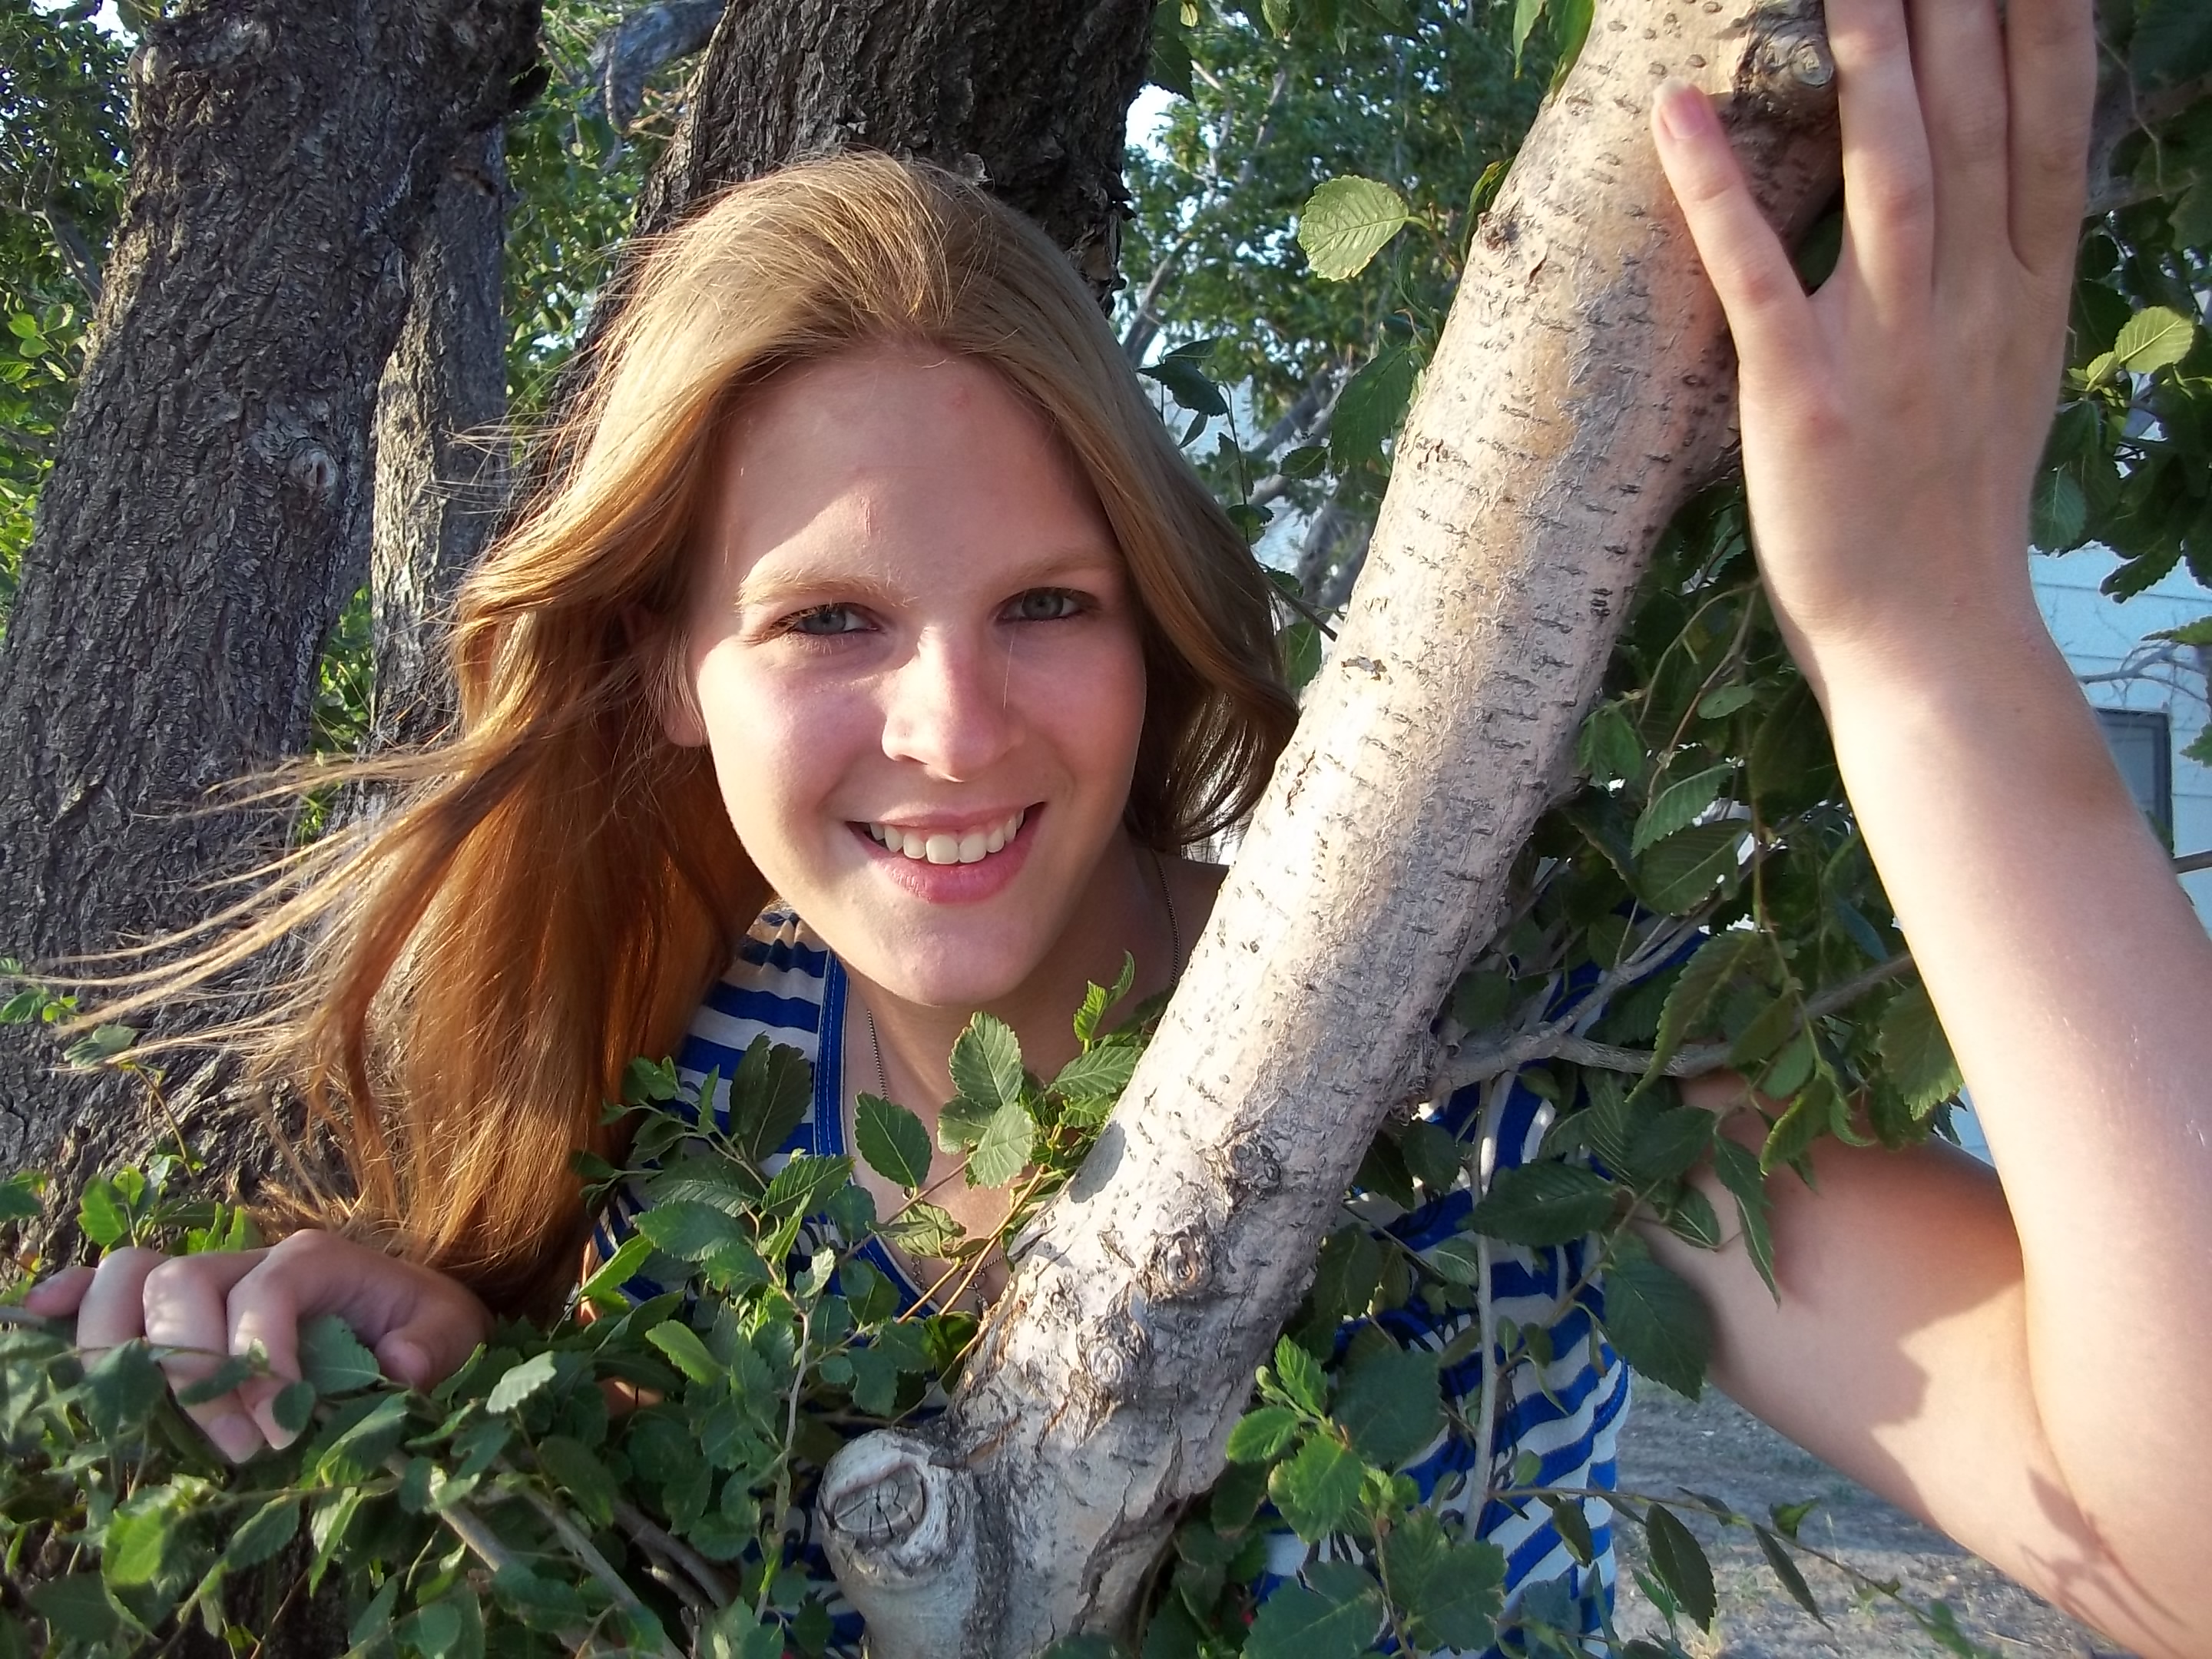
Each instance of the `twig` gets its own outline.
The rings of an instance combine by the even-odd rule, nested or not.
[[[659,1527],[648,1516],[625,1500],[616,1499],[613,1505],[614,1518],[622,1529],[642,1547],[663,1555],[685,1571],[717,1610],[729,1605],[734,1597],[728,1585],[714,1567],[689,1547]]]
[[[1437,1091],[1443,1093],[1515,1071],[1534,1061],[1559,1058],[1577,1065],[1638,1074],[1650,1070],[1653,1052],[1597,1042],[1573,1033],[1564,1020],[1553,1022],[1506,1042],[1462,1056],[1446,1073]],[[1805,1022],[1838,1012],[1875,988],[1911,969],[1911,955],[1901,952],[1856,976],[1829,988],[1805,1003]],[[1680,1049],[1661,1067],[1662,1074],[1676,1078],[1696,1076],[1723,1069],[1728,1063],[1729,1044],[1712,1044]]]
[[[608,1592],[615,1606],[642,1624],[647,1621],[657,1626],[659,1622],[563,1508],[527,1484],[526,1478],[514,1487],[520,1496],[544,1519],[568,1548]],[[680,1655],[665,1636],[659,1651],[669,1659],[682,1659]]]

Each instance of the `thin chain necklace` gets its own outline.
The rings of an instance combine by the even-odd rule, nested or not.
[[[1170,936],[1170,988],[1178,982],[1184,962],[1178,920],[1163,863],[1156,851],[1146,849],[1161,896]],[[878,1029],[871,1009],[863,1011],[878,1078],[879,1095],[885,1099],[890,1098],[887,1069]]]

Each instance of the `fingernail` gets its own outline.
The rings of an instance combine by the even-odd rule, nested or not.
[[[234,1464],[242,1464],[252,1457],[263,1443],[260,1434],[249,1419],[239,1413],[233,1413],[213,1420],[206,1425],[206,1432],[224,1456]]]
[[[1705,94],[1692,83],[1679,76],[1670,76],[1661,82],[1655,93],[1654,107],[1658,126],[1665,137],[1675,142],[1684,142],[1702,133],[1711,122],[1711,105]]]

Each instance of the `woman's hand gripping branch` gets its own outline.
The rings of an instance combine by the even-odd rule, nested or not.
[[[23,1299],[27,1310],[48,1319],[76,1316],[77,1344],[87,1351],[100,1351],[142,1336],[165,1353],[161,1362],[173,1389],[182,1390],[214,1372],[224,1355],[244,1356],[258,1347],[266,1357],[270,1375],[252,1379],[216,1399],[184,1408],[227,1459],[242,1463],[266,1446],[283,1447],[294,1437],[275,1420],[271,1402],[286,1382],[300,1378],[299,1338],[302,1325],[323,1315],[337,1315],[371,1348],[386,1377],[411,1389],[428,1389],[453,1371],[490,1330],[491,1316],[472,1292],[449,1278],[328,1232],[305,1230],[263,1249],[171,1257],[144,1248],[112,1251],[96,1267],[66,1268],[33,1287]]]
[[[2028,491],[2057,392],[2096,62],[2087,0],[1827,0],[1844,125],[1846,232],[1834,276],[1809,297],[1747,190],[1715,112],[1688,87],[1662,88],[1654,119],[1660,154],[1740,349],[1744,458],[1755,544],[1772,604],[1826,711],[1851,804],[1962,1068],[2003,1182],[1936,1148],[1905,1156],[1823,1146],[1817,1196],[1785,1176],[1773,1186],[1783,1302],[1778,1309],[1738,1253],[1665,1252],[1704,1289],[1717,1318],[1717,1377],[1776,1425],[2143,1653],[2212,1653],[2212,1601],[2203,1589],[2201,1493],[2212,1485],[2212,1159],[2203,1093],[2212,1063],[2212,945],[2118,777],[2074,678],[2039,620],[2027,576]]]

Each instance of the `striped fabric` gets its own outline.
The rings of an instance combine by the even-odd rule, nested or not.
[[[1537,1484],[1603,1492],[1615,1486],[1615,1442],[1629,1395],[1627,1371],[1593,1324],[1602,1289],[1583,1280],[1584,1249],[1580,1243],[1550,1249],[1492,1245],[1492,1299],[1501,1320],[1549,1332],[1550,1364],[1540,1367],[1525,1355],[1501,1381],[1494,1457],[1500,1486],[1524,1452],[1538,1459]],[[686,1097],[695,1103],[708,1073],[727,1079],[757,1035],[800,1050],[815,1066],[810,1111],[769,1170],[790,1153],[845,1154],[842,1059],[848,981],[837,960],[795,915],[773,908],[758,919],[726,975],[708,992],[676,1059]],[[1447,1429],[1403,1468],[1429,1504],[1455,1530],[1491,1540],[1506,1555],[1508,1608],[1525,1604],[1555,1626],[1595,1635],[1604,1624],[1614,1580],[1610,1505],[1596,1498],[1582,1504],[1597,1554],[1594,1566],[1577,1565],[1541,1502],[1510,1504],[1492,1499],[1470,1518],[1484,1489],[1468,1425],[1479,1412],[1481,1361],[1473,1355],[1443,1371]],[[1484,1161],[1494,1170],[1516,1166],[1536,1155],[1552,1109],[1520,1084],[1500,1081],[1504,1097],[1491,1101],[1497,1142]],[[1473,1205],[1472,1194],[1460,1190],[1403,1215],[1381,1201],[1369,1209],[1370,1225],[1418,1251],[1453,1234]],[[1405,1307],[1345,1326],[1337,1342],[1340,1355],[1363,1323],[1373,1322],[1401,1344],[1443,1350],[1474,1320],[1472,1311],[1431,1312],[1418,1296]],[[858,1659],[860,1630],[811,1537],[792,1550],[792,1564],[817,1583],[834,1623],[830,1655]],[[1265,1589],[1301,1572],[1309,1561],[1359,1555],[1355,1540],[1334,1538],[1309,1547],[1285,1527],[1273,1534]],[[602,1261],[631,1235],[643,1200],[632,1186],[612,1194],[595,1231]],[[1470,1087],[1441,1105],[1434,1121],[1470,1142],[1480,1133],[1484,1091]],[[913,1301],[918,1296],[888,1253],[872,1240],[862,1253]],[[671,1288],[638,1276],[623,1288],[636,1301]],[[829,1241],[821,1219],[801,1251]]]

